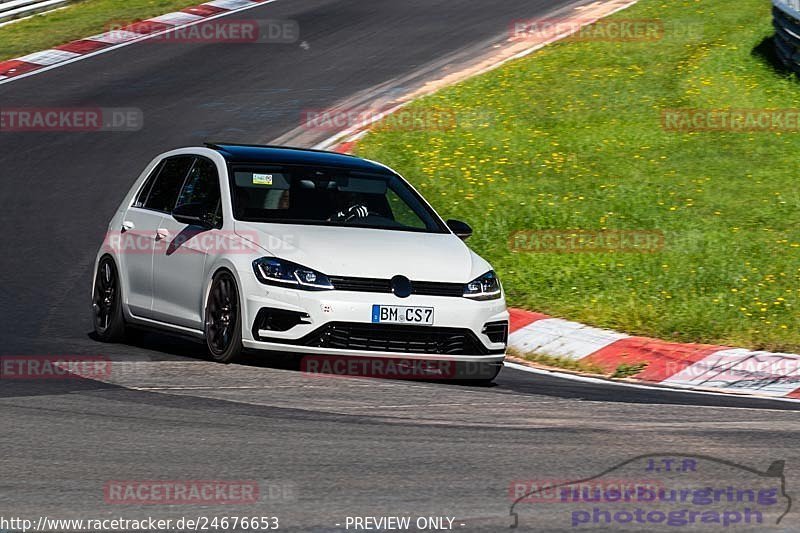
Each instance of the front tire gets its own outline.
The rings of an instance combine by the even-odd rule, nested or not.
[[[226,364],[232,363],[239,359],[243,351],[241,317],[238,291],[235,280],[229,272],[221,271],[214,276],[211,286],[205,312],[204,329],[206,342],[210,356],[214,361]]]
[[[113,259],[105,255],[99,262],[95,279],[92,302],[94,329],[97,338],[104,342],[118,342],[124,339],[126,334],[126,325],[122,307],[122,296],[120,288],[120,282],[117,269]]]

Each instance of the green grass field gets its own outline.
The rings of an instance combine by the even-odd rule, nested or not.
[[[800,132],[667,132],[661,127],[662,110],[672,108],[800,108],[800,82],[774,69],[761,52],[772,33],[769,0],[646,0],[614,16],[621,19],[657,19],[664,22],[664,38],[655,42],[564,41],[414,103],[418,110],[434,108],[466,118],[456,128],[409,132],[385,127],[364,137],[356,153],[388,163],[412,181],[445,217],[463,219],[475,227],[471,246],[494,264],[506,288],[510,304],[604,327],[678,341],[698,341],[773,350],[800,351],[800,197],[799,176]],[[657,253],[529,253],[510,250],[509,236],[517,230],[648,230],[664,232],[664,248]]]
[[[83,0],[60,10],[0,27],[0,60],[17,57],[85,37],[107,31],[112,23],[131,22],[149,18],[202,3],[202,0]]]

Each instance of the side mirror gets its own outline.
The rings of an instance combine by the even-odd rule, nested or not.
[[[461,239],[465,240],[471,236],[473,232],[472,228],[467,224],[461,221],[450,219],[446,221],[446,223],[449,229],[457,236]]]
[[[206,228],[212,227],[208,220],[208,214],[205,210],[205,206],[198,203],[190,203],[188,204],[181,204],[173,209],[172,216],[175,220],[181,223],[194,226],[198,226]]]

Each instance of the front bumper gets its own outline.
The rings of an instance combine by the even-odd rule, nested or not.
[[[488,323],[507,322],[509,317],[504,300],[476,301],[465,298],[413,295],[407,298],[400,298],[392,294],[355,292],[339,290],[325,291],[304,291],[264,285],[255,281],[246,289],[243,342],[246,348],[306,354],[483,362],[502,362],[507,342],[493,342],[484,328]],[[383,305],[434,307],[434,324],[430,326],[397,326],[372,323],[372,305]],[[285,331],[261,328],[263,322],[255,323],[261,309],[282,310],[302,317],[300,321]],[[320,340],[327,333],[329,341]]]

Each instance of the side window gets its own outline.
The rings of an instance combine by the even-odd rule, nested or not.
[[[143,207],[153,183],[158,175],[160,170],[163,165],[163,160],[154,167],[138,194],[133,206],[139,208]]]
[[[219,177],[216,166],[212,161],[204,158],[198,157],[187,178],[178,198],[176,205],[193,204],[200,206],[203,213],[210,217],[209,221],[216,227],[221,221]]]
[[[143,207],[154,210],[170,213],[175,205],[180,190],[194,160],[194,156],[177,156],[168,159],[163,162],[157,177],[150,190]]]

